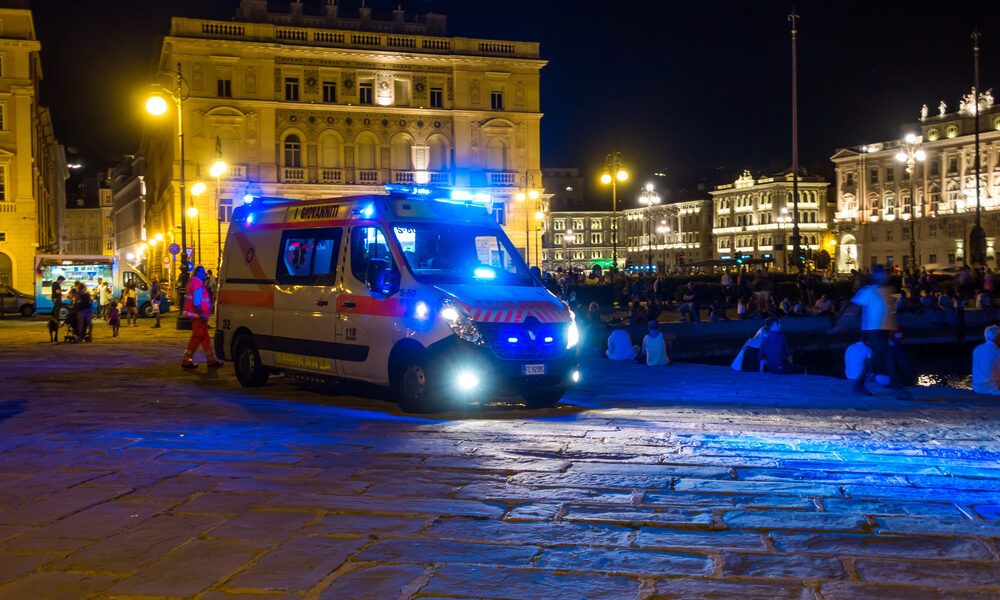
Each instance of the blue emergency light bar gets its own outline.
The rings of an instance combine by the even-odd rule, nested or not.
[[[425,196],[434,196],[434,200],[462,204],[488,204],[492,199],[490,195],[484,193],[440,187],[421,186],[400,184],[385,184],[385,192],[390,195]]]

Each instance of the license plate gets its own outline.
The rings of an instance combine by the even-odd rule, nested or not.
[[[546,364],[527,364],[523,366],[523,375],[544,375],[546,372]]]

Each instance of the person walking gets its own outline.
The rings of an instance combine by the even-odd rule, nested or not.
[[[52,283],[51,288],[50,297],[53,303],[53,315],[58,318],[63,297],[62,282],[66,280],[64,276],[59,276],[56,281]]]
[[[162,289],[158,277],[154,275],[152,278],[150,293],[152,310],[156,323],[150,328],[160,328],[160,306]]]
[[[100,317],[105,320],[107,320],[113,293],[110,281],[105,281],[98,291],[98,296],[100,311]]]
[[[77,335],[76,342],[92,342],[93,316],[93,301],[92,296],[85,284],[80,283],[75,296],[75,309],[77,317]]]
[[[867,362],[864,370],[854,382],[853,392],[863,395],[871,395],[865,387],[865,379],[869,373],[876,373],[881,367],[889,377],[890,386],[894,388],[898,399],[908,400],[913,398],[905,389],[902,382],[903,371],[900,342],[894,336],[898,328],[895,314],[893,310],[894,303],[885,270],[882,265],[875,265],[872,269],[870,284],[860,288],[850,302],[856,309],[844,311],[846,316],[861,310],[861,340],[872,350],[872,358]],[[833,330],[840,330],[839,326]]]
[[[113,300],[109,306],[108,317],[108,324],[112,329],[113,337],[117,337],[119,333],[120,323],[120,314],[119,305],[117,300]]]
[[[206,357],[206,367],[211,368],[217,368],[222,366],[222,362],[215,357],[208,329],[208,319],[211,312],[211,306],[208,292],[204,285],[206,273],[203,267],[199,266],[194,269],[185,292],[184,315],[191,319],[192,327],[192,332],[181,363],[181,368],[193,369],[199,366],[193,360],[193,356],[196,349],[201,345]]]
[[[217,279],[213,274],[212,270],[208,270],[205,278],[204,285],[209,295],[211,309],[213,314],[215,311],[216,301]]]
[[[126,322],[131,321],[133,328],[137,326],[138,307],[137,304],[137,293],[134,280],[129,280],[126,285],[123,295],[126,311]]]

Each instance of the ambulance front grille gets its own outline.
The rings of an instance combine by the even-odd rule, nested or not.
[[[548,360],[560,358],[566,345],[565,331],[567,323],[552,323],[548,324],[533,320],[533,322],[511,323],[487,323],[477,322],[476,324],[488,345],[501,360]]]

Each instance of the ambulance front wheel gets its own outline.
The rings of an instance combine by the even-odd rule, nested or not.
[[[244,334],[237,338],[233,347],[233,359],[236,377],[244,387],[259,387],[264,385],[267,381],[270,373],[269,369],[261,364],[259,353],[251,336]]]
[[[424,355],[417,353],[410,353],[399,360],[392,381],[393,391],[399,405],[406,412],[420,413],[433,412],[440,408],[440,393],[434,372]]]

